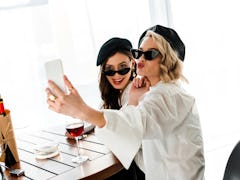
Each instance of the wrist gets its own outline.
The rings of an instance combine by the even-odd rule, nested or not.
[[[132,105],[137,106],[138,105],[138,101],[133,99],[129,98],[128,103],[128,105]]]
[[[90,123],[99,127],[100,128],[104,127],[106,123],[106,121],[103,115],[103,113],[90,107],[86,105],[85,105],[83,109],[82,107],[82,112],[83,114],[82,119]]]

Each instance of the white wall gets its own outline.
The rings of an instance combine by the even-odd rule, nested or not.
[[[138,0],[124,0],[119,1],[105,0],[98,1],[94,0],[33,0],[29,1],[23,0],[16,0],[12,3],[6,4],[0,3],[0,71],[0,91],[5,103],[5,107],[11,110],[12,118],[16,128],[28,127],[39,128],[58,122],[61,123],[60,119],[66,119],[66,117],[57,114],[48,110],[46,99],[45,89],[47,86],[44,69],[44,62],[51,59],[58,58],[63,59],[64,71],[80,91],[85,100],[91,105],[98,108],[100,99],[98,95],[98,69],[96,66],[96,59],[99,48],[105,41],[112,37],[116,36],[128,38],[136,48],[138,38],[143,30],[150,26],[151,21],[150,18],[148,0],[143,0],[140,4]],[[27,2],[31,2],[30,6]],[[38,2],[37,6],[34,2]]]
[[[186,58],[184,64],[185,74],[190,82],[189,90],[195,95],[200,113],[206,153],[206,179],[222,179],[228,156],[230,155],[231,148],[223,152],[223,148],[230,144],[231,146],[236,144],[240,137],[238,137],[240,130],[240,116],[239,112],[240,88],[240,80],[239,82],[240,73],[239,69],[240,65],[239,51],[240,33],[240,23],[238,19],[240,12],[239,10],[240,4],[238,0],[203,0],[199,1],[183,0],[172,0],[173,23],[176,30],[178,31],[186,45]],[[217,153],[219,148],[219,152],[222,147],[221,153]]]
[[[240,29],[240,24],[237,18],[240,14],[239,8],[239,2],[235,0],[226,1],[222,0],[202,1],[196,1],[184,0],[180,2],[176,0],[172,0],[172,8],[174,23],[174,25],[181,36],[186,45],[186,58],[184,63],[186,76],[190,81],[191,90],[196,96],[201,114],[204,133],[208,136],[215,136],[224,131],[231,131],[239,129],[239,110],[238,106],[240,87],[240,80],[239,82],[240,73],[239,69],[240,65],[239,55]]]

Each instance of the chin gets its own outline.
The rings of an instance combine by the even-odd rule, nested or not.
[[[138,70],[137,75],[141,76],[145,76],[145,74],[143,72],[139,71]]]
[[[122,90],[124,86],[120,84],[119,85],[115,85],[113,86],[115,89]]]

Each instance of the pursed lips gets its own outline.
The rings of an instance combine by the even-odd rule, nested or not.
[[[137,64],[137,68],[139,69],[142,69],[144,66],[144,64],[140,62]]]

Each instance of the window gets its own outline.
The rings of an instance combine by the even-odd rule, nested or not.
[[[150,27],[151,21],[149,10],[149,2],[146,0],[140,2],[137,0],[130,1],[126,0],[117,1],[105,0],[98,1],[94,0],[33,0],[26,1],[20,0],[16,0],[10,4],[6,4],[0,1],[0,20],[1,24],[0,33],[0,47],[1,51],[0,56],[0,75],[1,79],[0,92],[4,100],[6,108],[10,109],[12,118],[17,127],[22,127],[39,124],[38,127],[44,126],[46,122],[55,122],[54,120],[67,118],[51,111],[47,109],[45,89],[47,85],[44,69],[44,62],[56,58],[61,58],[64,66],[64,71],[79,90],[86,101],[91,105],[97,108],[99,107],[100,101],[98,94],[98,69],[96,66],[96,58],[99,48],[105,41],[114,36],[124,37],[129,39],[136,48],[138,37],[148,27]]]

